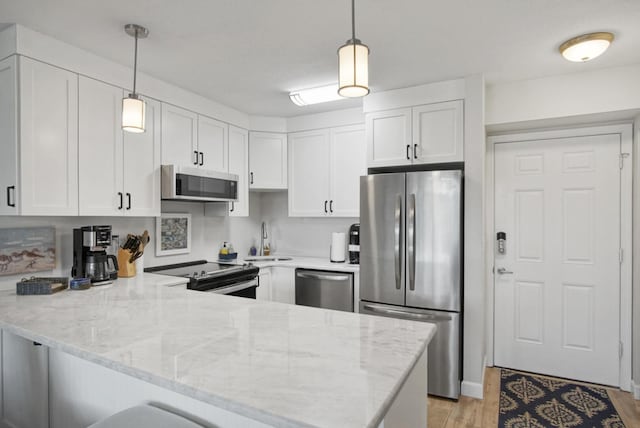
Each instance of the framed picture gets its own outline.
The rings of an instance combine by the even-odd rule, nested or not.
[[[55,238],[55,227],[35,227],[33,228],[24,228],[0,229],[0,275],[12,275],[51,270],[55,268],[56,263]]]
[[[161,216],[156,218],[156,256],[162,256],[189,253],[191,248],[191,235],[192,229],[191,214],[177,213],[162,213]]]

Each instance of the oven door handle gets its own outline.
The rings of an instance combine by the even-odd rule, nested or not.
[[[258,286],[258,278],[252,280],[223,287],[206,290],[208,292],[212,292],[218,294],[229,294],[244,290],[249,288]]]

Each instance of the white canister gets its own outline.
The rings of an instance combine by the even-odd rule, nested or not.
[[[345,262],[345,254],[346,242],[345,233],[338,232],[334,232],[332,235],[332,241],[330,251],[330,261],[338,263],[341,262]]]

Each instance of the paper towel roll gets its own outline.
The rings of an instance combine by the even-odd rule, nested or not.
[[[345,248],[346,244],[345,237],[345,233],[334,232],[332,235],[332,241],[330,253],[330,262],[345,262]]]

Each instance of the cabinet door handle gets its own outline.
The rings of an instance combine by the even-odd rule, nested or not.
[[[7,189],[7,205],[10,207],[15,207],[15,186],[8,186]],[[13,193],[13,197],[12,199],[12,195]],[[13,203],[12,201],[13,198]]]
[[[235,208],[234,202],[232,200],[231,205],[230,213],[231,212],[233,212]]]
[[[202,166],[204,163],[204,153],[202,152],[198,153],[200,154],[200,161],[199,165]]]
[[[254,176],[253,172],[250,172],[250,184],[254,184]]]
[[[324,212],[327,213],[328,213],[327,206],[328,202],[326,199],[324,202]]]
[[[131,208],[132,200],[131,195],[130,193],[126,193],[128,202],[126,210],[130,210]]]
[[[406,147],[406,156],[407,160],[410,160],[411,159],[410,152],[411,147],[412,146],[408,145]]]
[[[332,214],[333,213],[333,209],[332,204],[333,206],[333,200],[330,200],[329,206],[329,210]]]
[[[194,163],[194,165],[198,166],[198,160],[199,154],[198,156],[198,151],[194,151],[195,158]]]
[[[123,194],[122,192],[118,192],[120,203],[119,201],[119,205],[118,209],[121,210],[123,207]]]
[[[418,149],[418,144],[414,144],[414,152],[413,150],[414,155],[414,159],[418,159],[417,153]]]

